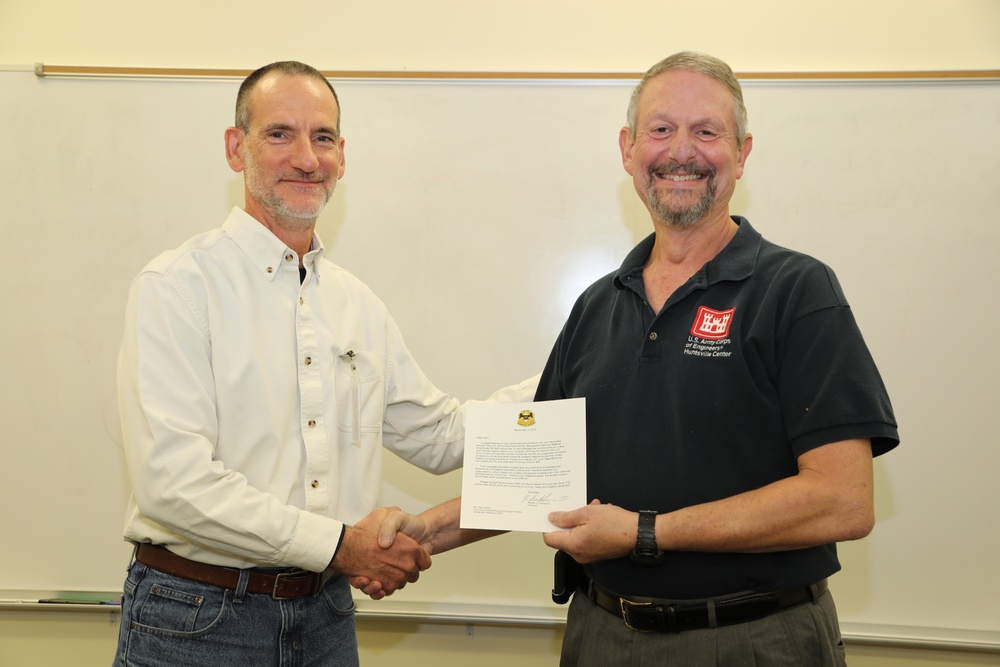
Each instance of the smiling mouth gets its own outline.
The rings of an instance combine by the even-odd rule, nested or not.
[[[700,181],[713,178],[714,170],[706,166],[695,164],[687,164],[683,165],[672,163],[651,164],[648,170],[649,177],[658,181],[679,184]]]
[[[308,181],[292,179],[288,179],[281,181],[284,183],[290,185],[294,187],[305,188],[309,188],[315,186],[322,186],[324,182],[320,181]]]
[[[659,172],[653,172],[658,179],[674,182],[680,182],[701,180],[707,176],[704,174],[678,174]]]

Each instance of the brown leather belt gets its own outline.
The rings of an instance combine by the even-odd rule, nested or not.
[[[654,598],[634,599],[618,596],[592,582],[583,589],[595,604],[623,620],[633,630],[649,632],[674,633],[692,629],[699,629],[738,624],[760,619],[780,611],[818,600],[828,590],[828,581],[824,579],[811,586],[781,590],[768,593],[750,593],[698,601],[676,601],[658,600]]]
[[[235,590],[238,586],[241,573],[240,569],[212,565],[190,560],[176,554],[161,546],[142,542],[137,548],[135,557],[138,562],[165,573],[209,585],[229,590]],[[291,599],[314,594],[320,591],[334,574],[329,570],[319,573],[296,569],[286,571],[270,572],[251,569],[246,589],[250,593],[270,595],[274,600]]]

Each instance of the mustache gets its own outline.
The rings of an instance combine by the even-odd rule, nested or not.
[[[670,162],[672,163],[658,163],[650,165],[647,171],[650,176],[657,175],[690,175],[714,177],[716,170],[709,166],[695,163],[681,164]]]
[[[293,171],[276,176],[275,181],[293,180],[317,183],[323,182],[327,180],[330,175],[325,171],[316,171],[306,172],[299,169],[293,169]]]

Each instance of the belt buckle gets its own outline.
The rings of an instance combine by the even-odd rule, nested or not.
[[[283,578],[295,576],[300,576],[303,572],[294,570],[292,571],[284,572],[280,572],[275,575],[274,585],[273,586],[271,596],[276,601],[292,599],[299,596],[285,596],[279,595],[278,589],[281,581]]]
[[[628,610],[635,607],[650,607],[654,604],[650,601],[638,602],[619,597],[622,618],[627,627],[634,631],[643,632],[648,632],[652,630],[637,628],[630,623]]]

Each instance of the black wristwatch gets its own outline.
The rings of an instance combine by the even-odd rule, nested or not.
[[[666,556],[665,552],[659,549],[655,536],[655,524],[657,512],[650,510],[640,510],[639,513],[636,545],[630,553],[630,557],[633,562],[640,565],[654,566],[662,564]]]

